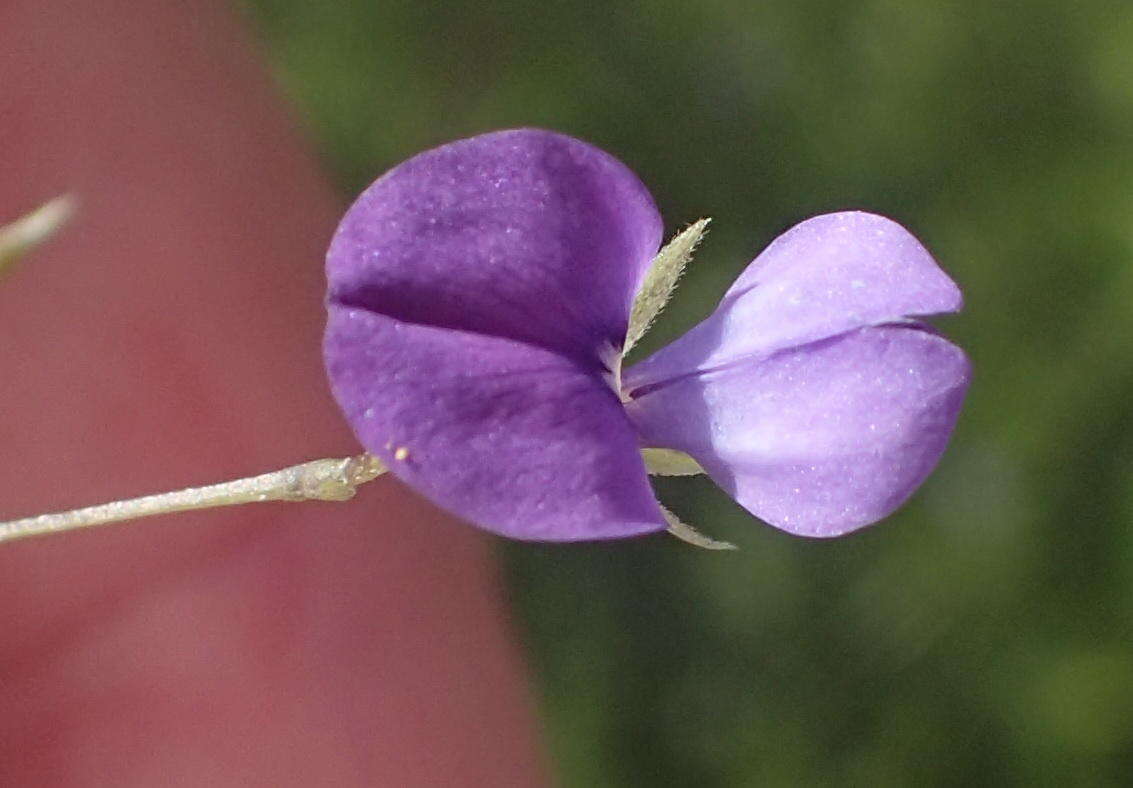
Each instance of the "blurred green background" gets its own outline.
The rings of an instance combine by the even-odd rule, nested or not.
[[[790,2],[513,2],[447,3],[422,0],[255,0],[246,4],[286,92],[342,187],[344,200],[390,166],[427,147],[491,129],[540,125],[583,137],[620,157],[648,183],[672,231],[705,214],[716,221],[680,293],[645,350],[675,336],[707,314],[735,274],[777,234],[802,218],[834,209],[861,208],[888,214],[913,229],[966,291],[967,311],[940,325],[972,355],[977,375],[957,434],[937,473],[902,511],[864,534],[829,542],[795,539],[755,521],[704,479],[663,482],[660,495],[689,521],[743,548],[735,554],[702,553],[667,538],[569,548],[501,543],[520,631],[529,652],[561,783],[574,786],[1131,784],[1133,771],[1133,5],[1127,2]]]

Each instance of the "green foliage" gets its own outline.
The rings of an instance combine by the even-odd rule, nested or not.
[[[702,478],[661,480],[665,499],[708,533],[740,544],[739,553],[705,553],[666,538],[580,547],[506,546],[511,585],[542,695],[550,740],[566,784],[580,786],[1125,784],[1133,770],[1133,248],[1133,7],[1111,2],[945,3],[911,0],[787,2],[637,0],[597,3],[256,0],[252,6],[283,82],[347,193],[422,148],[461,136],[516,125],[546,126],[581,136],[620,156],[651,186],[672,232],[701,216],[714,216],[713,231],[643,350],[655,348],[704,316],[736,273],[775,235],[801,218],[832,209],[865,208],[892,216],[915,231],[966,290],[968,309],[945,328],[973,356],[976,378],[957,436],[936,475],[904,510],[865,534],[832,543],[794,539],[754,522]]]

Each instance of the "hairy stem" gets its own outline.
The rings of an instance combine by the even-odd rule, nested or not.
[[[378,459],[367,453],[352,457],[315,460],[272,472],[222,483],[141,497],[58,513],[46,514],[0,523],[0,543],[22,538],[49,534],[163,514],[257,502],[318,500],[343,501],[353,497],[358,486],[375,478],[385,472],[386,468]]]

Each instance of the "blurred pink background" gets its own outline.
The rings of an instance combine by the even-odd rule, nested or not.
[[[0,3],[0,222],[14,218],[59,193],[74,192],[81,205],[73,224],[0,283],[0,520],[262,472],[316,457],[346,455],[358,450],[327,393],[319,355],[323,252],[343,205],[331,191],[267,78],[240,21],[220,2],[138,4],[120,0],[19,0]],[[0,785],[212,785],[247,784],[526,785],[542,782],[536,722],[486,539],[381,478],[348,504],[267,505],[196,514],[8,545],[0,554]]]

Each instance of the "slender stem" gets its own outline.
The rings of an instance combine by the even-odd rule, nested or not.
[[[378,459],[367,453],[353,457],[316,460],[268,473],[223,483],[142,497],[58,513],[46,514],[0,523],[0,543],[13,540],[163,514],[257,502],[318,500],[343,501],[352,498],[358,486],[384,473],[386,469]]]
[[[34,247],[45,241],[62,227],[74,213],[75,201],[71,196],[65,195],[51,200],[32,212],[10,224],[0,227],[0,270]]]

